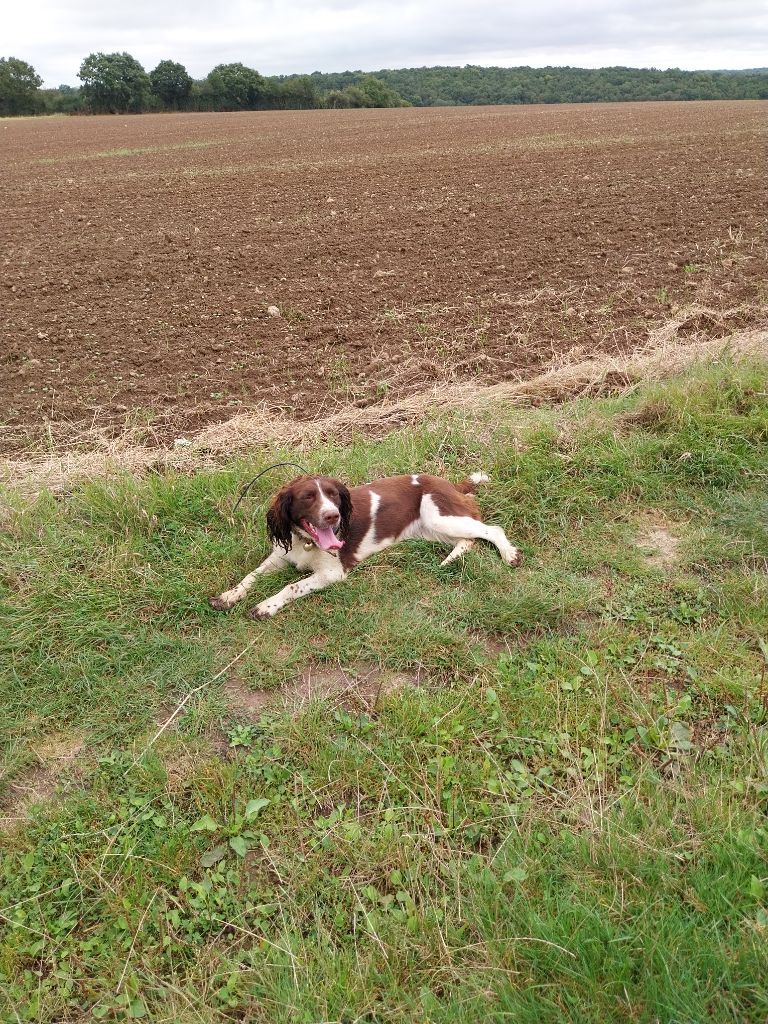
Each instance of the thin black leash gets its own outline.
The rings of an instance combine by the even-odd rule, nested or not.
[[[292,462],[281,462],[267,467],[258,474],[243,487],[236,503],[232,511],[233,515],[244,498],[254,483],[258,481],[262,476],[274,469],[284,467],[290,467],[298,469],[307,476],[312,475],[302,466]]]

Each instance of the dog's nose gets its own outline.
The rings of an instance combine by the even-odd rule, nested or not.
[[[324,526],[336,526],[340,521],[340,514],[336,511],[328,511],[323,514],[322,518]]]

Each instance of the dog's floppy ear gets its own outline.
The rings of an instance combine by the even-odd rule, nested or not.
[[[337,481],[340,500],[339,511],[341,517],[341,521],[339,529],[339,535],[343,540],[347,535],[350,521],[353,509],[353,506],[349,489],[343,484]]]
[[[269,536],[273,543],[282,547],[286,552],[290,549],[292,542],[292,532],[291,509],[293,497],[292,492],[289,487],[285,487],[276,494],[267,513],[266,519]]]

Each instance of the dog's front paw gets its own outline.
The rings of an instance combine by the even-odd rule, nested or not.
[[[261,620],[270,618],[274,616],[276,609],[270,608],[265,602],[252,608],[246,613],[248,618],[256,620]]]
[[[212,608],[218,611],[222,611],[229,610],[232,606],[230,601],[223,595],[220,595],[209,598],[209,603]]]

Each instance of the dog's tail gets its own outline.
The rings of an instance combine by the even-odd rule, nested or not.
[[[463,481],[455,485],[458,490],[465,494],[474,494],[480,485],[489,482],[489,476],[481,472],[476,472],[471,474]]]

